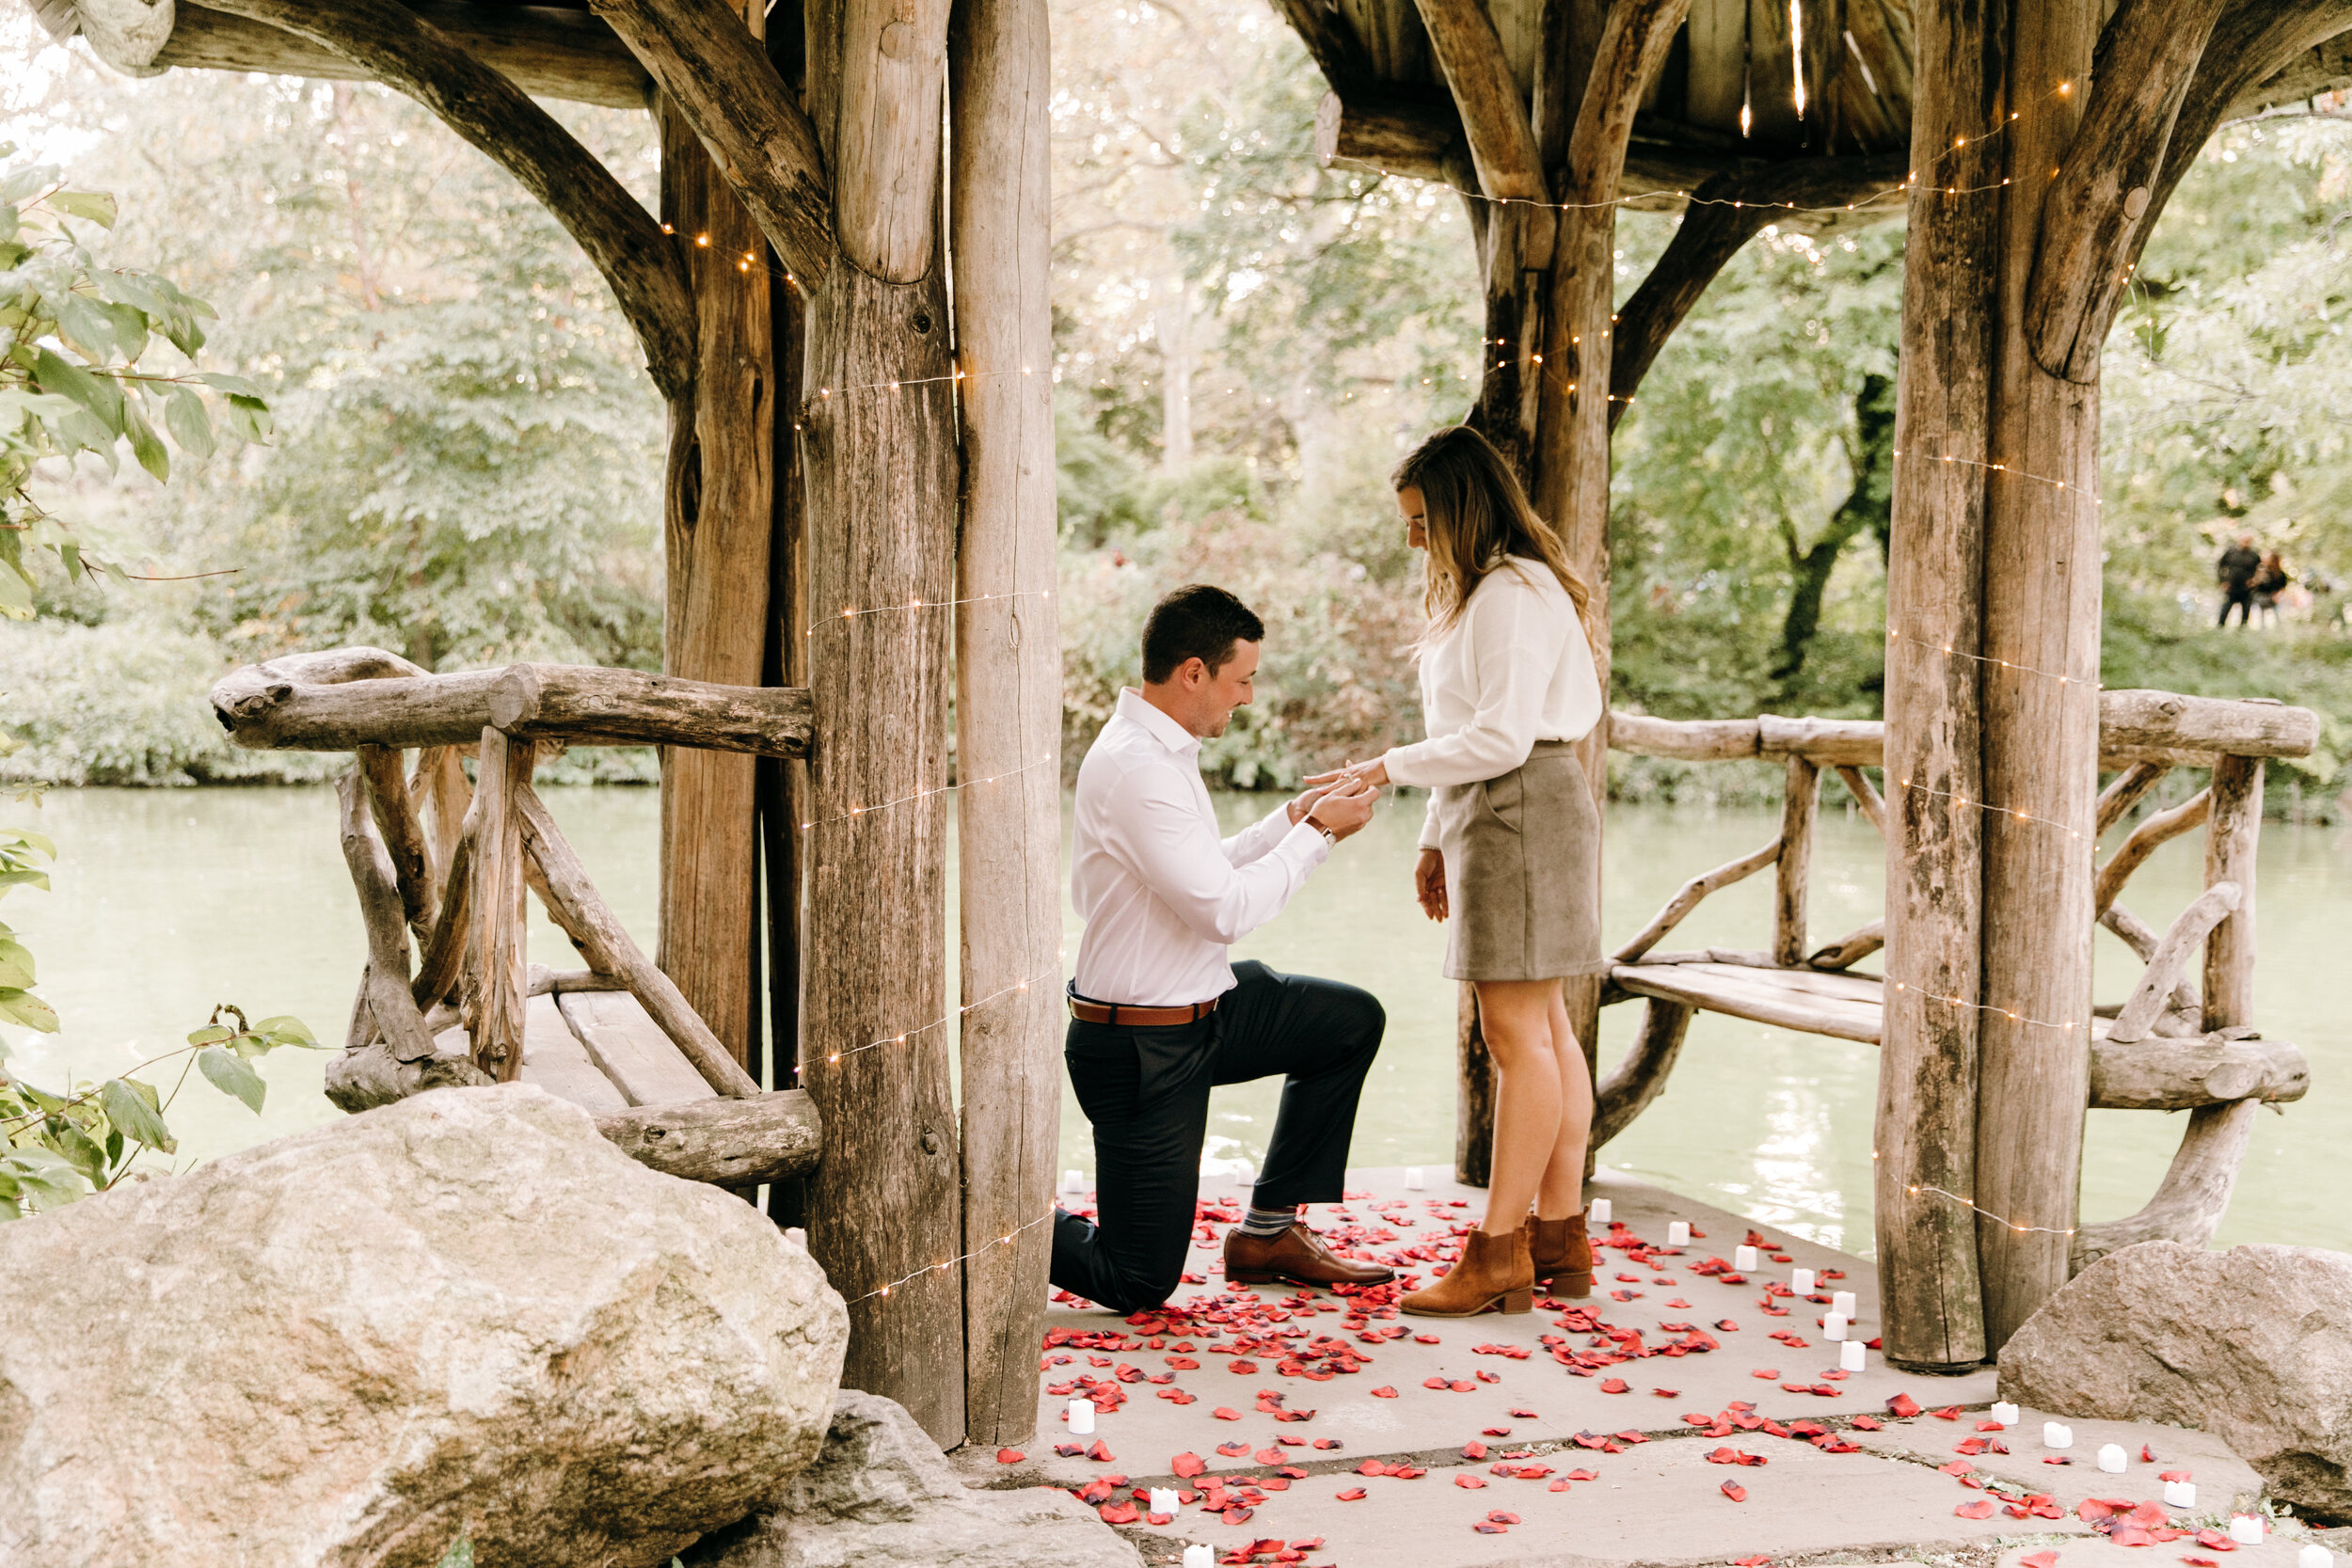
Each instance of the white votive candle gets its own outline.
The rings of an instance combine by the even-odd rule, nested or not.
[[[2006,1402],[1994,1402],[1990,1408],[1990,1418],[2005,1427],[2013,1427],[2020,1423],[2021,1414],[2018,1405]]]
[[[1589,1225],[1606,1226],[1613,1220],[1613,1204],[1611,1199],[1603,1197],[1590,1200],[1588,1207],[1587,1215]]]
[[[1822,1326],[1824,1338],[1831,1341],[1843,1341],[1847,1339],[1850,1321],[1845,1315],[1833,1311],[1823,1316]]]
[[[2332,1553],[2328,1547],[2313,1543],[2305,1544],[2298,1553],[2297,1568],[2332,1568]]]
[[[1849,1372],[1864,1370],[1866,1363],[1866,1345],[1862,1339],[1849,1338],[1840,1345],[1839,1363],[1840,1369]]]
[[[1406,1190],[1418,1191],[1425,1189],[1425,1175],[1423,1167],[1406,1167],[1404,1175],[1404,1185]]]
[[[1811,1294],[1815,1289],[1816,1277],[1814,1270],[1801,1267],[1791,1270],[1788,1288],[1796,1294],[1802,1296]]]
[[[1095,1432],[1096,1408],[1091,1399],[1082,1398],[1072,1398],[1067,1408],[1067,1423],[1069,1432],[1073,1435],[1089,1435]]]
[[[1084,1193],[1085,1185],[1084,1171],[1073,1168],[1063,1171],[1061,1180],[1062,1193],[1073,1195]]]
[[[1850,1291],[1834,1291],[1831,1310],[1844,1317],[1851,1323],[1858,1316],[1856,1293]]]
[[[2046,1449],[2064,1449],[2073,1446],[2073,1434],[2071,1427],[2055,1421],[2046,1421],[2043,1430],[2043,1444]]]
[[[1735,1268],[1738,1272],[1752,1273],[1757,1270],[1759,1261],[1758,1250],[1754,1246],[1742,1244],[1738,1246],[1735,1251]]]
[[[1207,1544],[1187,1544],[1184,1549],[1181,1568],[1214,1568],[1214,1550]]]
[[[1675,1246],[1687,1246],[1691,1240],[1691,1228],[1688,1222],[1681,1221],[1671,1221],[1668,1227],[1668,1244]]]
[[[2169,1481],[2163,1483],[2163,1502],[2169,1507],[2183,1509],[2194,1509],[2196,1505],[2196,1488],[2194,1482],[2189,1481]]]
[[[1148,1513],[1152,1514],[1173,1516],[1179,1509],[1178,1492],[1172,1488],[1152,1488],[1150,1492]]]
[[[2264,1538],[2264,1526],[2260,1517],[2240,1513],[2232,1516],[2228,1530],[2229,1539],[2236,1544],[2260,1544]]]
[[[2111,1443],[2100,1446],[2096,1457],[2098,1468],[2104,1473],[2122,1474],[2127,1469],[2128,1460],[2125,1450],[2119,1445]]]

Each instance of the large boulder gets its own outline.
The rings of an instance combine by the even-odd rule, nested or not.
[[[526,1085],[444,1089],[0,1227],[0,1561],[46,1567],[433,1568],[463,1531],[483,1565],[660,1564],[706,1531],[731,1523],[818,1452],[829,1419],[846,1342],[846,1309],[815,1263],[739,1198],[639,1166],[597,1134],[586,1112]]]
[[[686,1556],[694,1568],[1140,1568],[1137,1551],[1086,1506],[1058,1487],[998,1491],[967,1488],[916,1422],[897,1402],[869,1393],[841,1391],[821,1454],[753,1516],[705,1540]]]
[[[2270,1495],[2310,1513],[2352,1519],[2352,1255],[2261,1243],[2217,1253],[2168,1241],[2133,1245],[2101,1259],[2056,1293],[2003,1347],[1998,1361],[2002,1398],[2060,1414],[2093,1418],[2164,1422],[2201,1429],[2219,1437],[2263,1478]]]

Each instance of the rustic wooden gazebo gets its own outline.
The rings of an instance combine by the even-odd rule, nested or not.
[[[715,1038],[729,1063],[693,1062],[709,1087],[744,1099],[760,1079],[808,1097],[777,1096],[770,1121],[821,1126],[821,1154],[792,1215],[851,1309],[848,1384],[898,1399],[942,1443],[1018,1441],[1033,1429],[1057,1117],[1058,676],[1047,233],[1047,18],[1043,0],[847,0],[771,8],[757,0],[622,0],[519,6],[494,0],[31,0],[54,38],[81,33],[103,62],[135,75],[189,67],[379,81],[415,98],[526,185],[604,273],[669,406],[664,674],[707,688],[802,689],[806,749],[645,731],[664,744],[659,976],[586,944],[589,983],[638,999],[680,1052]],[[563,850],[528,810],[532,734],[595,742],[596,722],[500,728],[437,677],[365,668],[364,656],[277,681],[256,673],[217,696],[294,713],[341,691],[365,722],[324,741],[363,751],[344,829],[363,894],[385,887],[370,835],[475,752],[483,841],[472,939],[473,1069],[506,1071],[529,1051],[528,982],[510,937],[526,868],[553,885]],[[662,153],[659,215],[647,212],[532,96],[645,109],[658,118]],[[355,1046],[403,1032],[377,1075],[423,1077],[419,974],[378,918]],[[946,997],[946,810],[959,810],[962,998]],[[400,726],[409,687],[477,721],[424,743]],[[393,888],[436,913],[457,902],[429,857]],[[949,1081],[946,1024],[961,1018],[961,1121]]]
[[[1925,1370],[1979,1364],[2069,1275],[2090,1072],[2091,929],[2113,897],[2093,867],[2095,837],[2147,788],[2135,773],[2100,800],[2098,372],[2106,329],[2163,203],[2218,124],[2352,83],[2352,3],[2312,0],[1275,0],[1327,79],[1317,146],[1328,162],[1449,182],[1463,192],[1484,263],[1487,355],[1473,420],[1505,449],[1591,581],[1606,584],[1610,429],[1632,403],[1643,372],[1725,261],[1769,223],[1814,230],[1901,215],[1908,223],[1885,683],[1887,908],[1876,1210],[1889,1358]],[[2212,913],[2201,1022],[2213,1030],[2250,1023],[2251,883],[2239,906]],[[2262,744],[2216,736],[2211,791],[2217,843],[2237,844],[2261,808]],[[1621,306],[1612,293],[1618,203],[1681,209],[1680,227],[1649,275]],[[1484,1180],[1487,1066],[1467,1002],[1463,1032],[1463,1179]],[[2211,1164],[2215,1118],[2201,1111],[2174,1174]],[[1608,980],[1570,988],[1587,1050]],[[1585,761],[1597,788],[1616,726],[1601,726]],[[2251,873],[2226,847],[2216,885]],[[2178,1215],[2218,1216],[2208,1189]],[[2211,1218],[2180,1220],[2201,1242]]]

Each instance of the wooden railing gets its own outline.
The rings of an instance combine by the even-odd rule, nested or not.
[[[2132,1217],[2079,1228],[2074,1249],[2076,1269],[2121,1246],[2159,1237],[2203,1243],[2219,1222],[2259,1105],[2300,1099],[2309,1086],[2308,1061],[2294,1044],[2263,1039],[2252,1024],[2253,893],[2265,759],[2309,755],[2317,741],[2315,714],[2269,702],[2233,702],[2144,690],[2115,690],[2101,694],[2101,758],[2117,775],[2098,797],[2094,838],[2122,822],[2175,766],[2210,768],[2211,784],[2185,802],[2145,817],[2098,870],[2095,918],[2132,947],[2145,967],[2126,1002],[2099,1008],[2090,1041],[2090,1107],[2193,1111],[2185,1137],[2153,1200]],[[1758,848],[1691,879],[1615,954],[1602,1004],[1646,997],[1648,1011],[1632,1050],[1597,1087],[1593,1147],[1617,1135],[1664,1089],[1694,1011],[1711,1010],[1807,1032],[1879,1044],[1883,1014],[1880,977],[1852,972],[1884,944],[1883,920],[1873,920],[1816,948],[1807,934],[1806,892],[1821,772],[1835,770],[1862,814],[1884,835],[1886,806],[1865,769],[1881,764],[1883,728],[1878,721],[1773,718],[1686,722],[1614,713],[1608,736],[1613,751],[1685,761],[1784,760],[1787,777],[1779,833]],[[1659,945],[1708,896],[1771,866],[1775,883],[1769,947],[1666,950]],[[2129,877],[2159,845],[2202,825],[2206,830],[2204,892],[2159,934],[2118,900]],[[2185,977],[2190,957],[2202,947],[2201,988]]]
[[[530,664],[443,676],[377,648],[345,648],[239,668],[215,686],[211,699],[223,728],[242,747],[354,752],[355,767],[339,784],[341,835],[367,934],[368,955],[342,1055],[326,1071],[328,1097],[354,1113],[436,1086],[531,1080],[591,1108],[604,1135],[644,1164],[677,1175],[741,1188],[815,1168],[818,1129],[815,1107],[802,1090],[766,1094],[612,913],[532,785],[537,762],[570,745],[655,744],[792,757],[807,753],[812,714],[805,690],[724,687],[623,670]],[[523,905],[528,886],[587,966],[562,973],[529,962]],[[627,1013],[599,1017],[586,998],[601,991],[634,999]],[[529,1005],[550,998],[534,1031]]]

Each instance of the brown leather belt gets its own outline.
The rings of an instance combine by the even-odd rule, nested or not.
[[[1218,1004],[1218,998],[1182,1006],[1147,1006],[1099,1003],[1071,995],[1066,998],[1072,1017],[1083,1022],[1101,1024],[1124,1024],[1136,1026],[1171,1026],[1187,1024],[1213,1014]]]

